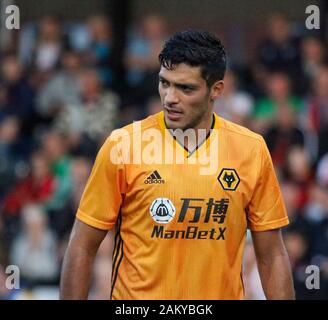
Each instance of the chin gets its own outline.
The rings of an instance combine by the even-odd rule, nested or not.
[[[172,123],[169,121],[167,121],[166,124],[167,129],[175,129],[179,128],[179,125],[176,123]]]
[[[182,122],[178,121],[172,121],[168,119],[165,119],[166,127],[168,129],[182,129],[183,127],[183,126]]]

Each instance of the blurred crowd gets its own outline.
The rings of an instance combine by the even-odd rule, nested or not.
[[[58,288],[60,268],[77,207],[98,149],[113,129],[162,110],[157,91],[158,54],[164,41],[171,32],[165,19],[159,15],[149,14],[130,26],[122,59],[125,69],[124,80],[116,90],[117,76],[113,70],[112,58],[113,40],[110,19],[103,15],[93,15],[80,22],[70,22],[48,15],[35,22],[25,23],[20,31],[13,36],[7,47],[0,52],[0,298],[8,299],[25,298],[37,298],[36,289],[42,287]],[[293,24],[282,12],[271,16],[253,55],[244,65],[236,65],[228,59],[228,71],[225,78],[224,96],[216,101],[215,110],[219,115],[262,134],[267,142],[281,186],[291,224],[284,231],[284,238],[291,262],[297,297],[303,299],[328,299],[328,77],[327,48],[321,39],[304,31],[294,33]],[[97,256],[90,298],[95,299],[107,299],[110,292],[111,246],[107,237]],[[244,270],[246,296],[250,299],[264,299],[259,279],[250,236],[246,246]],[[7,290],[5,286],[5,268],[11,264],[19,265],[22,290]],[[320,290],[309,290],[305,287],[306,267],[311,264],[320,267]],[[228,56],[232,48],[226,47]]]

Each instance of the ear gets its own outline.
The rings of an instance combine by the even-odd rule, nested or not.
[[[213,101],[218,98],[218,97],[222,95],[224,88],[224,81],[222,80],[218,80],[220,81],[215,82],[212,86],[210,90],[210,100]]]

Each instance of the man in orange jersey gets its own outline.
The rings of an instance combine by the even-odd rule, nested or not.
[[[82,197],[63,265],[60,294],[62,299],[87,299],[93,262],[98,248],[108,231],[115,227],[111,299],[243,299],[242,260],[247,228],[251,230],[261,278],[265,294],[268,299],[294,299],[294,293],[288,257],[282,240],[280,228],[288,224],[288,219],[269,153],[263,138],[247,129],[225,120],[213,113],[213,103],[222,93],[224,85],[223,79],[226,67],[225,51],[220,41],[211,33],[200,31],[185,31],[175,35],[166,42],[160,54],[159,91],[163,107],[162,112],[113,132],[100,149],[88,182]]]

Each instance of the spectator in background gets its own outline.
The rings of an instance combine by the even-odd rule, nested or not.
[[[238,90],[238,86],[236,74],[231,70],[226,73],[224,80],[225,85],[223,95],[215,102],[214,107],[214,111],[219,115],[228,120],[232,121],[236,123],[244,126],[248,126],[249,122],[253,109],[253,101],[250,95],[242,91]]]
[[[298,202],[298,207],[300,208],[305,207],[308,203],[313,182],[314,175],[312,169],[310,156],[306,149],[300,146],[291,147],[287,155],[284,171],[285,178],[285,182],[293,183],[299,186],[301,191],[299,195]]]
[[[298,124],[295,110],[291,108],[286,105],[281,105],[276,112],[276,120],[272,124],[267,130],[265,135],[265,139],[267,143],[269,149],[274,163],[276,167],[281,168],[285,165],[287,156],[290,149],[295,146],[299,146],[303,147],[305,140],[304,135]]]
[[[41,151],[37,151],[32,154],[31,161],[30,174],[24,179],[18,182],[9,193],[4,200],[3,213],[7,216],[19,216],[22,209],[26,204],[32,202],[43,206],[50,199],[55,189],[55,180],[50,170],[50,166],[45,154]]]
[[[301,231],[308,236],[310,242],[310,240],[313,232],[313,228],[311,224],[305,216],[304,210],[303,199],[303,191],[301,186],[295,182],[291,181],[286,181],[281,183],[282,189],[282,193],[285,203],[291,227]],[[288,234],[288,229],[284,231]]]
[[[51,172],[55,178],[56,183],[54,191],[51,198],[47,203],[46,208],[50,214],[50,221],[51,227],[53,224],[54,217],[57,212],[64,208],[71,195],[72,186],[71,175],[71,166],[72,160],[68,153],[68,149],[69,147],[68,142],[63,135],[55,131],[49,131],[44,135],[42,142],[42,149],[51,167]]]
[[[4,116],[7,110],[9,109],[8,104],[7,98],[8,94],[8,90],[6,85],[5,85],[4,81],[0,80],[0,121]]]
[[[73,51],[77,53],[82,54],[87,52],[91,45],[91,40],[92,42],[90,31],[88,26],[86,22],[84,21],[75,21],[74,22],[70,22],[67,26],[68,48]]]
[[[323,188],[324,188],[328,190],[328,153],[321,158],[318,164],[317,169],[316,175],[316,179],[319,185]]]
[[[157,96],[152,96],[154,97],[150,97],[146,105],[147,115],[150,115],[155,114],[162,111],[163,108],[162,103],[159,97]]]
[[[57,66],[59,62],[61,53],[64,47],[63,39],[62,36],[61,23],[57,17],[48,15],[49,16],[45,16],[40,20],[38,33],[36,41],[36,45],[34,51],[32,54],[33,59],[32,60],[37,70],[43,73],[47,73],[53,71]]]
[[[111,69],[112,39],[112,33],[110,21],[108,16],[99,14],[100,15],[94,15],[89,18],[87,24],[91,40],[90,41],[90,46],[85,53],[86,62],[85,62],[88,67],[92,66],[96,68],[102,82],[106,87],[111,86],[114,80],[113,73]]]
[[[327,190],[322,188],[319,184],[313,184],[309,192],[308,201],[306,206],[304,206],[305,216],[308,221],[314,225],[319,226],[323,223],[325,226],[327,220],[328,212],[328,194]],[[321,243],[328,248],[328,243]],[[322,233],[320,233],[320,237],[322,237]]]
[[[319,206],[318,210],[321,206],[322,217],[321,221],[315,233],[315,247],[313,250],[314,254],[319,255],[323,258],[321,262],[324,270],[326,281],[328,281],[328,218],[328,153],[324,156],[323,156],[318,165],[316,175],[317,186],[316,191],[317,192],[316,196]],[[328,289],[328,287],[325,288]]]
[[[37,100],[38,104],[37,105],[38,110],[43,116],[52,118],[58,114],[61,109],[71,105],[79,104],[80,99],[79,82],[79,78],[81,70],[81,60],[80,55],[72,51],[66,51],[62,57],[62,68],[52,77],[49,80],[44,86],[40,88]]]
[[[320,68],[315,77],[312,90],[312,94],[309,98],[306,105],[306,114],[305,119],[308,130],[313,133],[317,136],[319,146],[317,155],[319,159],[323,155],[328,152],[328,66],[326,65]]]
[[[160,99],[157,94],[157,96],[150,96],[145,103],[145,108],[141,108],[137,106],[139,105],[133,104],[125,106],[121,109],[121,113],[120,117],[121,121],[119,125],[119,127],[121,127],[133,122],[141,119],[144,117],[155,114],[161,111],[163,107]]]
[[[326,62],[326,51],[324,46],[320,39],[313,37],[307,37],[302,40],[301,47],[301,64],[304,80],[304,84],[303,93],[307,93],[309,88],[310,88],[312,83],[319,72],[321,67]],[[298,79],[298,83],[299,81],[302,79]]]
[[[139,27],[137,27],[131,35],[126,48],[125,65],[127,70],[127,83],[134,94],[134,98],[143,103],[150,96],[157,94],[157,75],[159,66],[158,55],[165,40],[167,35],[167,29],[165,20],[159,15],[151,14],[144,17]]]
[[[308,290],[305,285],[307,275],[305,271],[307,266],[310,264],[309,253],[309,249],[310,241],[304,230],[291,226],[288,231],[284,233],[284,239],[289,257],[291,265],[294,284],[296,295],[296,299],[313,299],[314,295],[312,290]]]
[[[309,203],[305,210],[306,217],[313,229],[310,233],[312,237],[311,256],[311,264],[318,266],[320,269],[320,290],[316,295],[317,298],[324,299],[328,297],[328,162],[328,158],[326,154],[319,163],[316,174],[317,184],[314,185],[311,191]]]
[[[2,107],[0,110],[0,117],[4,115],[10,115],[18,117],[20,120],[22,127],[23,134],[27,134],[30,135],[36,121],[35,104],[35,91],[31,83],[29,78],[24,75],[23,68],[18,59],[15,55],[6,55],[1,62],[1,71],[0,75],[2,79],[2,87],[3,85],[2,94]]]
[[[72,160],[71,173],[71,179],[72,183],[71,192],[70,198],[66,201],[66,205],[54,215],[53,220],[53,228],[57,235],[59,239],[65,239],[68,237],[74,221],[79,202],[91,171],[92,165],[91,161],[87,158],[82,156],[77,156]]]
[[[15,117],[8,116],[0,120],[0,204],[1,206],[1,201],[6,192],[10,189],[15,182],[17,177],[20,173],[19,167],[23,164],[26,159],[22,156],[21,149],[19,145],[19,139],[20,125],[18,119]]]
[[[38,71],[44,72],[49,71],[56,67],[63,47],[62,28],[61,22],[56,16],[50,15],[44,15],[38,21],[24,24],[19,34],[18,49],[18,55],[21,63],[27,68],[36,67]]]
[[[11,255],[11,263],[19,266],[22,279],[22,283],[29,287],[33,287],[39,285],[52,285],[57,283],[59,269],[57,257],[57,250],[56,239],[53,234],[49,229],[48,225],[46,212],[43,211],[41,207],[33,204],[24,207],[22,211],[22,216],[23,220],[22,229],[14,240]]]
[[[303,108],[303,100],[298,97],[293,95],[292,93],[290,80],[287,74],[279,72],[276,73],[273,73],[267,77],[265,85],[266,85],[266,96],[258,101],[259,102],[255,105],[254,116],[254,120],[253,129],[257,131],[262,134],[265,134],[270,126],[271,125],[277,122],[277,115],[279,114],[279,110],[283,108],[292,110],[297,117]]]
[[[264,74],[268,74],[272,72],[286,72],[294,81],[300,74],[300,54],[299,45],[297,39],[294,39],[291,34],[291,26],[287,16],[282,13],[273,13],[269,19],[268,28],[268,35],[262,44],[260,44],[258,51],[258,67]]]
[[[111,132],[117,126],[117,116],[119,105],[119,97],[113,92],[108,90],[104,91],[100,80],[96,71],[92,69],[88,69],[83,71],[80,77],[80,92],[81,94],[79,104],[75,105],[67,105],[62,111],[55,122],[55,127],[60,131],[68,135],[73,139],[77,140],[81,144],[83,142],[92,146],[96,149],[92,151],[92,156],[95,153],[99,143],[103,142]]]

